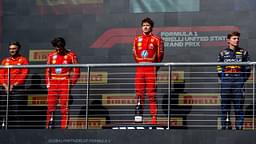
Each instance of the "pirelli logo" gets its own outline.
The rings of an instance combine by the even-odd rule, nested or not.
[[[243,129],[248,130],[252,130],[253,128],[253,118],[244,118],[244,124]],[[255,121],[254,124],[256,121],[256,119]],[[235,120],[235,119],[234,118],[234,120]]]
[[[101,129],[103,125],[104,126],[106,123],[106,118],[104,117],[89,117],[88,120],[88,128],[91,129]],[[85,118],[75,117],[71,117],[69,121],[69,125],[68,128],[71,129],[85,129],[86,127],[86,120]]]
[[[184,82],[184,71],[172,71],[171,76],[171,82]],[[167,71],[160,71],[157,76],[157,82],[160,83],[168,83],[169,79],[169,72]]]
[[[103,94],[102,97],[102,105],[105,106],[134,106],[136,103],[135,94],[123,94],[119,93],[121,94]]]
[[[243,129],[246,130],[252,130],[253,128],[253,118],[247,117],[245,117],[244,120]],[[232,128],[235,129],[235,117],[231,117],[230,120]],[[221,119],[219,116],[217,119],[217,128],[220,129],[221,129]],[[256,123],[256,120],[255,121]]]
[[[106,72],[91,72],[90,75],[90,83],[95,84],[107,84],[108,82],[108,73]],[[80,78],[79,78],[77,83],[84,84],[88,83],[87,82],[87,72],[81,72],[80,74]]]
[[[40,62],[45,61],[46,63],[47,59],[48,54],[53,50],[30,50],[29,53],[29,61],[32,62]]]
[[[28,106],[47,106],[47,95],[44,95],[37,94],[33,95],[29,95],[28,98],[28,104],[27,102]]]
[[[181,117],[171,117],[170,120],[170,126],[175,127],[182,127],[183,125],[183,118]],[[157,117],[157,124],[162,125],[168,125],[168,118],[166,117]],[[149,123],[151,122],[151,118],[150,117],[146,117],[145,119],[144,117],[144,121],[145,123]]]
[[[189,105],[191,106],[196,105],[201,106],[216,105],[220,105],[220,94],[218,93],[186,93],[184,94],[179,94],[179,105]]]

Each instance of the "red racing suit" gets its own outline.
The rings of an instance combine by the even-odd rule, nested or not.
[[[46,82],[48,89],[48,106],[46,126],[48,128],[51,117],[51,114],[55,111],[56,107],[56,105],[59,101],[60,105],[60,109],[62,117],[61,120],[61,128],[67,128],[68,122],[68,107],[70,91],[70,85],[74,85],[77,81],[80,76],[80,68],[47,68],[46,71]],[[78,62],[76,55],[73,51],[68,51],[66,54],[62,55],[58,54],[55,50],[48,55],[47,64],[77,64]]]
[[[24,68],[20,69],[10,69],[10,85],[15,85],[15,86],[19,85],[23,85],[24,84],[29,71],[27,68]],[[15,57],[9,57],[2,60],[1,65],[6,65],[4,66],[13,65],[28,65],[29,63],[27,59],[23,56],[21,55],[19,55]],[[8,84],[8,69],[1,69],[0,72],[0,84]]]
[[[23,117],[21,112],[23,108],[26,103],[26,99],[25,95],[24,90],[26,79],[27,76],[29,72],[29,68],[11,68],[10,71],[10,85],[9,83],[10,88],[9,89],[10,91],[8,101],[9,99],[8,106],[8,110],[9,108],[8,115],[8,126],[11,127],[17,127],[21,126],[21,122],[22,122],[24,117]],[[27,59],[23,56],[22,55],[18,55],[14,57],[9,57],[2,60],[1,65],[7,66],[10,65],[28,65],[29,63]],[[6,113],[7,100],[5,94],[6,96],[6,89],[3,87],[1,87],[0,94],[0,116],[3,117]],[[8,86],[9,81],[8,80],[8,70],[7,68],[4,68],[0,69],[0,85],[3,86],[3,85]]]
[[[163,42],[162,39],[152,34],[148,35],[139,35],[135,37],[133,45],[133,55],[136,62],[137,63],[154,63],[161,62],[163,58],[164,52]],[[139,67],[141,66],[137,67],[136,68],[135,81],[136,95],[137,99],[139,96],[141,101],[142,107],[144,104],[144,91],[146,88],[146,93],[149,99],[149,103],[150,113],[152,117],[156,117],[157,111],[157,107],[155,98],[156,92],[156,84],[157,72],[158,68],[154,66],[145,66]]]

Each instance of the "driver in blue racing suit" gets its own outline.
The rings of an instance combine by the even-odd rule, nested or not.
[[[244,98],[243,94],[244,88],[244,84],[250,75],[250,73],[251,69],[249,65],[226,65],[224,66],[217,66],[217,68],[218,74],[221,80],[221,123],[222,129],[232,129],[232,127],[230,121],[230,114],[231,104],[232,102],[234,107],[235,113],[235,118],[236,120],[235,125],[237,130],[243,130],[244,114],[243,110]],[[227,35],[227,39],[228,47],[220,51],[218,58],[218,62],[234,63],[245,62],[249,62],[249,56],[248,52],[244,49],[239,47],[240,32],[231,32]],[[226,123],[228,119],[229,123]]]

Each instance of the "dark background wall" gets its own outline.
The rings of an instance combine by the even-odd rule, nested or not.
[[[16,40],[22,42],[22,53],[28,57],[31,50],[53,50],[50,41],[57,36],[65,37],[67,44],[67,48],[74,50],[77,54],[80,63],[133,63],[132,50],[132,41],[135,35],[140,33],[140,23],[143,18],[150,17],[154,20],[155,24],[154,33],[162,37],[165,41],[165,54],[163,62],[216,62],[218,51],[225,47],[225,38],[227,33],[234,30],[241,31],[241,47],[247,48],[251,56],[251,61],[255,61],[255,55],[254,46],[256,42],[255,24],[256,20],[256,1],[254,0],[186,0],[147,0],[143,1],[139,0],[2,0],[2,5],[2,46],[0,55],[0,59],[8,55],[8,42]],[[197,73],[187,73],[184,75],[188,78],[186,85],[186,92],[195,93],[201,92],[212,93],[218,93],[218,82],[216,74],[206,75],[202,81],[208,81],[215,83],[208,89],[210,85],[202,83],[198,85],[193,85],[190,81],[189,77],[203,77]],[[176,69],[189,72],[216,72],[215,67],[199,68],[185,67]],[[166,84],[160,89],[159,97],[167,93]],[[46,61],[30,61],[31,64],[44,64]],[[114,88],[110,85],[106,86],[104,84],[101,88]],[[134,89],[130,89],[127,93],[134,93]],[[129,81],[132,85],[126,86],[133,88],[132,79]],[[84,105],[83,102],[78,102],[80,106]],[[80,95],[79,99],[84,98],[84,95]],[[82,91],[87,87],[81,86]],[[78,94],[86,93],[84,90]],[[127,69],[121,69],[124,73]],[[115,85],[117,89],[122,87]],[[106,92],[115,93],[115,91],[110,91]],[[216,79],[206,79],[212,77]],[[101,91],[100,93],[106,93]]]
[[[188,27],[209,26],[237,26],[240,30],[242,34],[241,41],[241,46],[247,48],[251,54],[253,62],[255,53],[253,49],[256,42],[255,26],[255,11],[256,2],[252,0],[224,0],[226,1],[218,0],[213,1],[209,0],[191,0],[184,2],[176,0],[147,1],[143,2],[136,0],[87,0],[79,0],[71,2],[70,0],[46,1],[48,0],[25,0],[21,1],[13,0],[3,0],[3,39],[3,43],[0,58],[6,56],[7,48],[7,42],[17,40],[21,42],[23,46],[22,52],[28,56],[28,50],[37,49],[51,49],[50,41],[57,36],[61,36],[65,38],[67,42],[67,47],[77,52],[79,51],[78,56],[80,63],[125,63],[133,62],[132,53],[132,43],[117,44],[107,48],[91,48],[92,44],[105,32],[112,29],[122,28],[116,36],[116,40],[123,41],[127,38],[125,35],[132,35],[128,38],[132,39],[134,34],[141,33],[139,29],[134,33],[126,28],[140,28],[140,23],[142,18],[147,17],[151,17],[155,22],[155,28],[167,28],[170,30],[178,32],[180,30],[173,30],[173,27]],[[217,53],[222,46],[202,46],[188,47],[183,46],[179,47],[166,47],[164,62],[215,62]],[[208,28],[207,33],[199,31],[199,35],[211,36],[216,34],[213,29]],[[229,30],[222,30],[217,34],[224,37]],[[156,34],[160,35],[166,30],[159,30]]]

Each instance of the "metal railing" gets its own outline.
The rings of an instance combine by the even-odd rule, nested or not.
[[[70,113],[69,128],[74,129],[81,129],[102,128],[115,125],[124,124],[134,124],[134,108],[136,104],[134,83],[135,75],[135,67],[144,66],[154,66],[161,67],[158,73],[157,88],[156,96],[158,108],[158,125],[164,125],[167,129],[178,128],[200,128],[213,129],[220,128],[220,81],[217,75],[216,65],[250,65],[252,69],[251,79],[246,82],[244,96],[245,94],[245,129],[255,129],[255,62],[247,63],[151,63],[137,64],[133,63],[107,64],[87,64],[65,65],[24,65],[0,66],[1,69],[8,69],[8,80],[10,84],[10,69],[17,69],[26,68],[31,69],[25,87],[24,93],[27,97],[24,104],[24,108],[21,114],[24,117],[31,117],[22,119],[23,123],[18,128],[45,128],[45,121],[47,105],[47,90],[45,84],[42,80],[44,77],[44,70],[49,67],[56,67],[67,68],[80,67],[82,72],[78,83],[72,88],[70,100],[74,101],[70,105]],[[8,89],[7,93],[1,94],[1,98],[6,95],[5,99],[6,105],[5,109],[0,112],[5,114],[4,123],[7,129],[9,114],[9,100],[10,94]],[[148,124],[150,120],[149,105],[147,101],[148,96],[144,96],[146,100],[144,110],[144,124]],[[59,123],[60,112],[57,110],[56,115],[56,123]],[[231,117],[232,124],[234,122],[234,109],[233,107]],[[39,78],[32,78],[33,74],[37,74]],[[29,82],[33,80],[39,83]],[[33,87],[28,92],[29,87]],[[36,93],[30,94],[31,91]],[[38,85],[39,89],[36,88]]]

